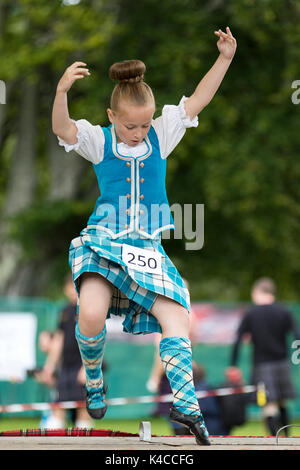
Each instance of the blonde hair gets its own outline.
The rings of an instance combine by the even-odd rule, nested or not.
[[[109,77],[114,81],[118,81],[118,83],[115,87],[111,95],[110,106],[113,112],[117,112],[119,109],[121,101],[140,106],[151,104],[155,105],[155,99],[151,88],[143,79],[146,68],[145,64],[139,60],[126,60],[121,62],[117,62],[112,65],[109,70]]]

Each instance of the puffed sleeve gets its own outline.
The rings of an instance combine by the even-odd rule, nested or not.
[[[183,137],[187,128],[198,126],[198,117],[191,119],[186,113],[184,103],[187,99],[187,97],[183,96],[178,105],[164,105],[161,116],[153,120],[152,124],[158,137],[162,158],[167,158],[168,156],[178,144]]]
[[[104,147],[105,139],[103,131],[100,125],[93,125],[86,120],[82,119],[76,121],[72,120],[75,124],[78,130],[77,135],[77,141],[75,144],[69,145],[59,137],[58,138],[59,145],[63,146],[68,153],[73,150],[81,156],[94,164],[97,164],[101,162],[103,158]]]

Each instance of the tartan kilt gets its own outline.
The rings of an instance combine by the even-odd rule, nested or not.
[[[72,240],[69,252],[69,261],[76,289],[79,295],[80,287],[80,276],[85,272],[92,272],[100,274],[114,285],[111,303],[107,316],[108,319],[112,315],[125,316],[123,323],[123,330],[129,333],[138,334],[161,333],[161,328],[157,319],[149,312],[158,294],[165,296],[177,302],[190,311],[190,298],[188,290],[178,271],[165,252],[160,242],[160,238],[152,239],[129,237],[114,239],[102,230],[91,229],[85,228],[78,237]],[[123,243],[140,248],[160,252],[162,259],[162,274],[148,273],[130,269],[122,259],[122,249]]]
[[[265,385],[267,397],[267,402],[277,401],[296,398],[297,395],[292,382],[289,362],[286,360],[282,360],[278,361],[266,362],[254,366],[252,377],[252,383],[256,385],[261,382]]]

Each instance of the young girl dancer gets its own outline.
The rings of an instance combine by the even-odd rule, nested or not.
[[[121,315],[125,314],[124,331],[136,334],[157,332],[162,333],[159,352],[175,398],[169,418],[188,427],[195,436],[198,444],[210,445],[207,432],[194,389],[191,362],[191,346],[189,338],[189,316],[190,304],[189,293],[179,273],[166,254],[161,244],[161,232],[174,227],[165,189],[166,159],[184,135],[186,128],[198,126],[197,115],[211,100],[219,87],[235,53],[236,42],[227,26],[226,31],[217,30],[219,55],[216,61],[189,98],[183,97],[178,106],[164,105],[161,116],[153,120],[155,101],[151,88],[143,81],[145,66],[139,59],[114,63],[110,69],[110,78],[118,82],[111,95],[110,107],[107,112],[111,125],[107,127],[94,126],[85,120],[74,121],[68,116],[67,93],[75,81],[90,74],[84,62],[76,62],[68,67],[58,84],[53,109],[53,131],[67,151],[74,150],[80,155],[93,163],[101,194],[85,229],[70,244],[70,263],[76,288],[79,295],[79,318],[75,332],[87,376],[87,410],[93,418],[99,419],[104,416],[107,406],[104,399],[103,381],[101,367],[103,358],[106,332],[105,321],[111,314]]]

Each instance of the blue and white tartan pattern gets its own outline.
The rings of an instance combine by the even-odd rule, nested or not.
[[[200,409],[194,386],[192,366],[192,358],[191,343],[189,338],[179,337],[173,336],[175,337],[165,337],[160,342],[159,352],[165,372],[170,384],[174,396],[173,406],[182,413],[192,415],[200,415]]]
[[[190,312],[190,298],[188,290],[178,271],[165,252],[160,242],[160,238],[152,239],[128,237],[114,240],[102,230],[90,229],[86,228],[81,232],[80,236],[72,240],[69,253],[69,263],[71,267],[76,288],[79,294],[79,286],[78,282],[80,275],[86,272],[95,272],[103,276],[114,285],[112,300],[108,313],[107,318],[113,315],[125,316],[123,323],[123,331],[134,334],[161,333],[161,328],[157,319],[149,312],[158,294],[165,296],[179,303]],[[162,274],[147,273],[136,270],[130,269],[122,259],[122,247],[124,243],[136,247],[159,252],[162,256]]]

